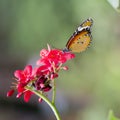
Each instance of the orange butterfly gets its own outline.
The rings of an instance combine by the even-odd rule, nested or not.
[[[78,52],[78,53],[83,51],[86,50],[86,49],[89,45],[91,41],[92,38],[91,33],[91,27],[93,23],[93,21],[90,17],[89,19],[85,20],[75,31],[71,37],[69,39],[66,45],[66,48],[62,51],[67,51]]]

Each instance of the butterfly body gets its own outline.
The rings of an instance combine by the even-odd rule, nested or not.
[[[89,45],[91,41],[92,38],[91,33],[91,27],[93,23],[93,20],[90,18],[88,19],[81,24],[75,31],[71,37],[69,39],[66,45],[66,49],[67,51],[78,52],[78,53],[83,51],[86,50],[86,49]]]

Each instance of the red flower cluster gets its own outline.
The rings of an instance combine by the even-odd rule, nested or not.
[[[68,70],[67,69],[67,67],[63,67],[62,64],[71,59],[75,57],[75,55],[69,52],[63,52],[62,50],[56,49],[52,49],[52,51],[48,45],[48,50],[46,49],[42,49],[40,52],[40,58],[37,62],[38,67],[32,68],[32,66],[31,65],[27,65],[24,70],[16,70],[14,74],[15,77],[17,81],[15,88],[16,88],[18,93],[16,97],[18,98],[22,95],[24,94],[24,99],[27,103],[28,102],[32,94],[33,94],[32,91],[27,90],[26,87],[27,86],[28,86],[35,89],[36,90],[38,90],[42,92],[47,92],[52,89],[51,81],[58,77],[58,73],[60,69]],[[13,89],[9,91],[8,90],[7,96],[12,96],[13,92],[14,94],[14,89]]]

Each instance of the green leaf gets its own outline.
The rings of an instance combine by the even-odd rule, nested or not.
[[[113,8],[119,12],[120,12],[120,0],[107,0]]]
[[[120,120],[120,119],[119,119],[116,117],[114,115],[112,110],[109,111],[108,120]]]

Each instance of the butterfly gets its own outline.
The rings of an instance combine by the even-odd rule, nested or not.
[[[69,39],[66,45],[66,48],[62,51],[65,51],[78,52],[78,53],[83,51],[86,50],[86,49],[90,44],[92,38],[91,31],[91,27],[93,23],[93,20],[90,18],[89,18],[86,20],[80,25],[79,26],[75,31],[71,37]]]

